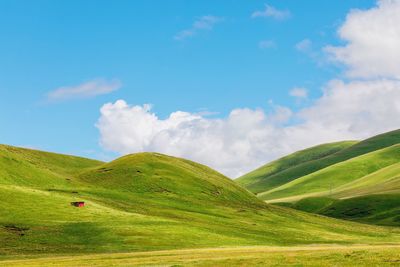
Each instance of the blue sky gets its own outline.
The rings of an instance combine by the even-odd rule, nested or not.
[[[343,74],[343,68],[328,62],[323,50],[327,45],[339,46],[344,44],[337,32],[352,8],[366,10],[375,6],[375,1],[366,0],[324,1],[179,1],[175,0],[167,1],[34,1],[2,0],[0,4],[0,134],[0,143],[35,147],[47,150],[100,158],[112,155],[99,145],[99,131],[95,126],[100,116],[100,108],[105,104],[121,99],[132,105],[152,104],[154,112],[161,118],[166,118],[171,113],[179,110],[194,113],[209,111],[214,118],[225,118],[236,108],[264,109],[266,115],[276,105],[287,107],[295,113],[322,96],[322,87],[331,79],[349,80]],[[48,94],[58,89],[78,86],[96,79],[120,84],[109,93],[91,97],[50,100]],[[301,100],[288,94],[295,87],[307,88],[308,98]],[[266,12],[266,4],[284,17],[251,15],[255,12]],[[305,40],[304,47],[300,50],[298,44]],[[182,35],[183,31],[190,32],[189,36]]]

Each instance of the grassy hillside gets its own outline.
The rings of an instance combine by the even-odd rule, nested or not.
[[[368,195],[377,194],[381,194],[400,193],[400,162],[381,169],[345,185],[337,188],[334,190],[331,196],[337,198],[348,198],[352,197]]]
[[[13,146],[0,145],[0,185],[28,186],[32,188],[45,188],[68,187],[72,178],[78,173],[84,170],[101,165],[103,162],[83,158],[53,153],[44,152],[28,149],[12,147]]]
[[[91,255],[60,257],[49,257],[30,259],[8,260],[1,262],[3,267],[38,267],[47,266],[68,267],[72,266],[89,267],[132,266],[206,266],[212,267],[219,266],[227,266],[231,267],[236,266],[306,266],[310,267],[333,266],[346,266],[350,267],[359,266],[397,266],[400,261],[399,249],[400,245],[387,245],[371,246],[365,245],[343,246],[335,245],[325,246],[268,247],[260,246],[252,247],[218,248],[174,250],[147,252],[119,253],[107,253]]]
[[[267,177],[257,181],[251,172],[246,181],[256,181],[256,184],[242,183],[248,188],[254,191],[254,185],[268,185],[269,190],[261,192],[257,195],[260,199],[283,206],[337,218],[373,224],[400,226],[400,204],[398,200],[400,196],[400,130],[390,132],[376,136],[316,160],[310,160],[305,156],[303,162],[292,167],[288,166],[279,172],[271,175],[263,168],[252,173],[262,172],[267,173]],[[297,156],[302,157],[303,150],[285,158]],[[284,184],[281,185],[272,184],[271,181],[277,179]],[[265,165],[274,166],[279,161]]]
[[[140,251],[185,248],[196,248],[230,246],[323,244],[327,243],[346,244],[400,242],[400,229],[395,229],[365,225],[317,216],[282,207],[269,206],[222,175],[204,166],[185,160],[152,153],[145,153],[127,156],[109,163],[105,163],[79,158],[10,147],[2,145],[0,153],[0,259],[27,255],[47,254],[51,255],[108,252]],[[76,208],[70,205],[70,201],[86,201],[85,208]]]
[[[338,187],[345,188],[347,184],[355,182],[357,180],[391,165],[400,162],[400,144],[392,146],[369,153],[361,156],[355,157],[349,160],[335,164],[323,169],[297,179],[267,192],[258,195],[261,199],[278,201],[285,198],[294,200],[310,196],[330,196]]]
[[[217,172],[205,166],[186,160],[155,153],[140,153],[126,156],[82,174],[79,176],[81,180],[93,185],[109,189],[118,190],[122,189],[136,195],[141,199],[145,198],[146,201],[153,199],[157,200],[160,205],[170,205],[175,202],[180,205],[185,202],[196,202],[196,205],[204,204],[208,205],[214,202],[230,206],[235,205],[260,205],[261,201],[256,201],[253,195],[243,188],[235,184],[231,180]]]
[[[284,204],[285,206],[289,206],[296,209],[332,217],[366,223],[395,226],[400,226],[400,194],[388,194],[384,195],[369,195],[345,199],[335,199],[324,197],[306,198],[294,203]]]
[[[235,180],[239,184],[245,187],[249,190],[256,193],[263,192],[283,184],[289,180],[285,179],[281,179],[278,173],[297,166],[307,162],[314,161],[335,153],[343,149],[354,145],[357,141],[343,141],[345,142],[340,142],[325,144],[317,146],[297,152],[267,164]]]
[[[262,193],[273,189],[302,177],[313,173],[335,164],[381,149],[400,143],[400,130],[396,130],[376,136],[355,144],[347,148],[345,148],[327,156],[304,162],[288,168],[284,169],[279,172],[269,176],[265,179],[261,179],[253,184],[243,183],[244,186],[255,193]],[[269,181],[275,181],[272,183]]]

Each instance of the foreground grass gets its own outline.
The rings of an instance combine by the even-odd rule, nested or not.
[[[109,163],[104,163],[73,157],[3,146],[0,152],[0,258],[15,258],[27,256],[57,256],[79,254],[135,252],[218,247],[257,246],[299,246],[313,244],[339,244],[343,245],[400,243],[400,229],[373,226],[333,219],[281,207],[275,207],[266,204],[228,178],[205,166],[186,160],[153,153],[143,153],[124,157]],[[87,206],[78,209],[70,205],[70,201],[85,201]]]
[[[37,266],[95,266],[99,267],[104,266],[399,266],[400,262],[400,245],[386,245],[376,246],[357,245],[353,246],[311,246],[289,247],[248,247],[182,250],[176,250],[149,252],[125,253],[103,254],[99,254],[80,256],[72,256],[0,261],[0,265],[5,266],[28,266],[32,267]]]

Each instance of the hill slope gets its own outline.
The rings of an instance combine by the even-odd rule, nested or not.
[[[163,249],[258,245],[286,245],[328,243],[379,243],[400,241],[400,230],[364,225],[316,216],[286,208],[267,205],[222,175],[204,166],[185,160],[153,153],[145,153],[127,156],[108,163],[104,163],[78,158],[3,146],[0,153],[0,257],[9,257],[13,255],[83,253],[159,250]],[[78,200],[86,203],[85,208],[74,208],[69,202]]]
[[[347,198],[375,194],[379,194],[400,193],[400,162],[384,168],[379,169],[379,170],[354,181],[345,185],[341,187],[336,188],[332,193],[332,197],[339,198]]]
[[[69,181],[74,175],[87,169],[101,165],[103,162],[83,158],[40,151],[3,145],[0,145],[0,185],[13,185],[34,187],[43,188],[50,188],[58,186],[64,186],[68,187]]]
[[[266,182],[270,179],[279,179],[283,184],[271,188],[259,193],[258,197],[269,202],[305,211],[338,218],[375,224],[399,226],[400,222],[399,214],[400,210],[400,204],[397,200],[400,195],[400,129],[373,137],[314,161],[306,161],[293,167],[286,168],[277,173],[267,177]],[[300,152],[293,154],[302,156]],[[254,189],[250,185],[249,189]]]
[[[300,165],[301,166],[306,163],[323,158],[353,145],[357,142],[355,141],[346,141],[342,142],[338,142],[320,145],[297,152],[267,164],[235,180],[239,184],[245,187],[249,190],[255,193],[266,191],[290,181],[294,176],[283,179],[280,173]]]
[[[374,194],[372,195],[368,195],[344,199],[336,199],[324,197],[305,198],[293,203],[282,203],[282,205],[288,206],[296,209],[336,218],[381,225],[400,226],[400,194]]]
[[[345,189],[347,184],[352,183],[364,177],[390,165],[398,163],[400,159],[400,144],[385,148],[333,165],[290,182],[284,185],[258,195],[261,199],[279,201],[284,198],[295,200],[310,196],[324,196],[331,195],[333,191],[340,187]]]
[[[266,179],[262,179],[254,184],[249,185],[243,184],[248,189],[255,193],[262,193],[270,190],[299,178],[313,173],[335,164],[381,149],[400,143],[400,130],[397,130],[375,136],[338,151],[336,153],[330,154],[324,157],[315,159],[310,161],[306,161],[293,167],[286,168],[277,173],[266,177]],[[276,181],[272,186],[269,184],[271,180]],[[244,178],[240,178],[239,183]],[[247,175],[243,176],[247,178]]]

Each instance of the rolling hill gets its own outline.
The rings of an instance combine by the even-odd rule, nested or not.
[[[309,161],[280,171],[277,175],[289,175],[290,179],[286,177],[282,185],[267,188],[258,194],[259,198],[268,202],[291,207],[301,210],[338,218],[385,225],[400,225],[400,203],[395,199],[400,197],[400,130],[390,132],[376,136],[355,144],[349,147],[315,161]],[[267,180],[278,177],[273,175],[265,177]],[[248,186],[248,190],[252,190],[252,186]],[[298,174],[305,174],[298,177]]]
[[[373,224],[393,226],[400,226],[400,194],[374,194],[344,199],[336,199],[324,197],[315,197],[305,198],[293,203],[282,203],[281,205],[287,206],[296,209],[319,214],[331,217]]]
[[[311,160],[305,160],[301,163],[283,168],[278,172],[271,175],[267,172],[264,175],[261,169],[255,171],[256,175],[252,172],[241,177],[235,181],[257,194],[263,193],[268,191],[304,176],[308,175],[330,166],[350,159],[365,154],[394,145],[400,143],[400,130],[397,130],[375,136],[366,140],[356,143],[348,142],[335,144],[339,144],[339,149],[335,152],[327,155],[321,154],[322,155]],[[277,165],[286,165],[279,162],[285,162],[287,158],[296,157],[302,157],[306,150],[287,156],[270,164]],[[336,143],[325,145],[321,146],[329,148]],[[319,150],[319,146],[311,149],[308,151]]]
[[[357,180],[380,170],[391,165],[398,163],[400,159],[400,144],[398,144],[357,157],[330,166],[305,176],[299,178],[269,191],[259,194],[260,199],[279,201],[279,199],[288,198],[295,200],[310,196],[326,196],[330,195],[338,188],[345,188],[347,184],[356,182]]]
[[[287,208],[268,205],[224,176],[205,166],[186,160],[155,153],[144,153],[129,155],[107,163],[87,159],[0,145],[0,234],[0,259],[26,256],[125,252],[169,249],[249,246],[260,245],[277,245],[281,246],[330,243],[341,244],[375,244],[400,242],[400,229],[366,225],[318,216]],[[71,201],[85,201],[85,207],[77,208],[70,205]]]
[[[272,162],[261,167],[235,180],[235,181],[249,190],[255,193],[263,192],[284,184],[296,178],[296,176],[286,176],[287,170],[293,168],[298,167],[299,169],[306,164],[313,162],[351,146],[357,142],[355,141],[346,141],[344,142],[339,142],[321,145],[317,146],[297,152]]]

